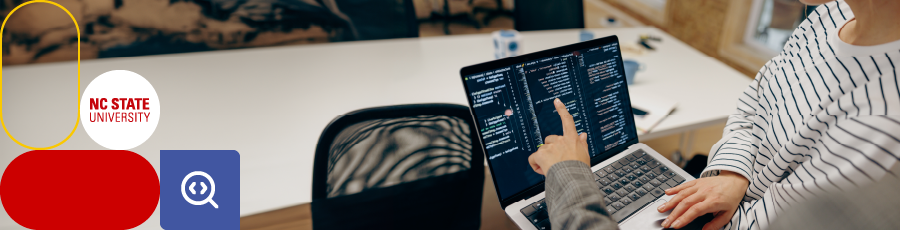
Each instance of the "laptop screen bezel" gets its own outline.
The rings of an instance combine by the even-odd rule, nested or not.
[[[536,52],[515,57],[510,57],[487,62],[464,67],[460,71],[460,79],[464,86],[469,107],[470,113],[475,121],[478,121],[473,110],[474,102],[469,95],[471,91],[465,81],[466,76],[492,70],[502,68],[543,58],[566,54],[581,50],[598,47],[608,44],[617,43],[617,47],[619,41],[616,35],[605,37],[550,49]],[[487,160],[497,195],[503,209],[509,205],[518,201],[532,197],[544,191],[544,181],[536,184],[503,199],[500,193],[494,168],[490,160]],[[622,152],[630,146],[638,143],[638,138],[636,134],[633,139],[629,140],[625,143],[603,152],[591,158],[591,167],[616,155],[608,155],[602,153],[613,152]],[[618,72],[624,74],[623,62],[620,49],[617,49],[616,67]],[[479,139],[480,146],[485,154],[487,153],[480,131],[476,133]],[[627,115],[626,117],[630,122],[630,124],[634,124],[634,118],[631,110],[626,110]],[[475,122],[476,130],[482,129],[479,122]],[[628,92],[628,87],[624,87],[627,94]],[[624,82],[626,78],[620,78]]]

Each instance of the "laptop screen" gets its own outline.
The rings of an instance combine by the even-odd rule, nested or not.
[[[463,78],[475,120],[477,124],[501,200],[506,199],[544,181],[545,177],[534,172],[528,162],[528,157],[538,149],[547,135],[563,135],[561,121],[553,103],[554,98],[560,98],[574,118],[577,132],[587,132],[589,152],[593,160],[612,157],[616,152],[610,150],[637,138],[636,130],[633,117],[617,39],[613,37],[595,40],[518,57],[481,64],[475,67],[490,66],[489,69],[476,68],[478,72],[466,73],[468,69],[463,69]]]

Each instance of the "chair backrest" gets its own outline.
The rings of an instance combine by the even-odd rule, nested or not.
[[[358,110],[336,118],[324,130],[317,145],[313,171],[312,212],[314,228],[331,229],[355,229],[376,227],[382,229],[475,229],[479,227],[484,178],[484,157],[468,107],[448,104],[417,104],[380,107]]]
[[[514,5],[514,19],[515,29],[519,31],[545,30],[579,28],[584,28],[584,13],[583,0],[515,0]]]
[[[335,1],[341,13],[348,17],[355,36],[354,40],[366,40],[417,37],[419,36],[419,27],[413,3],[413,0],[328,0]]]

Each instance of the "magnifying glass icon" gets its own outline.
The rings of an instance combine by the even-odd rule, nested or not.
[[[187,202],[193,205],[203,205],[207,203],[211,204],[214,208],[218,209],[218,206],[212,199],[215,193],[215,185],[214,181],[210,175],[202,171],[194,171],[185,176],[181,184],[181,192],[183,196]],[[205,177],[209,181],[211,190],[208,197],[201,201],[196,201],[187,196],[185,189],[185,185],[189,178],[199,175]],[[193,191],[193,183],[192,185],[192,193]]]

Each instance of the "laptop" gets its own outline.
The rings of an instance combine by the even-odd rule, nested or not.
[[[515,57],[501,59],[462,68],[461,74],[469,104],[500,202],[507,215],[522,229],[551,229],[544,193],[545,177],[534,172],[528,162],[527,158],[541,146],[546,135],[563,135],[560,118],[552,101],[560,97],[574,118],[579,133],[588,133],[588,146],[597,189],[605,195],[606,209],[623,229],[656,228],[667,215],[658,213],[655,208],[669,198],[663,191],[695,178],[650,148],[639,143],[617,36],[610,36]]]

